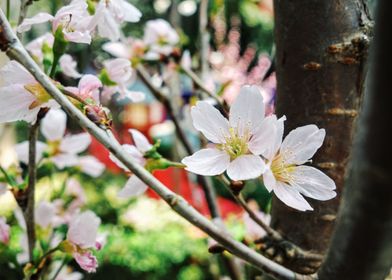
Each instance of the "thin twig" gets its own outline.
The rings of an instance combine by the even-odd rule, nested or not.
[[[27,14],[28,8],[33,2],[33,0],[21,0],[20,9],[20,11],[18,21],[18,25],[20,25],[23,21],[25,18]]]
[[[36,236],[35,229],[35,217],[34,213],[35,205],[35,194],[36,172],[36,145],[38,133],[39,126],[39,122],[38,118],[35,124],[31,125],[29,129],[29,147],[28,170],[28,185],[26,191],[27,204],[25,209],[23,209],[23,214],[25,221],[26,225],[26,229],[28,244],[29,257],[30,261],[33,261],[33,253],[35,245]]]
[[[65,96],[61,92],[51,80],[40,68],[28,54],[14,34],[1,9],[0,10],[0,49],[6,53],[8,57],[17,61],[26,68],[45,89],[81,127],[85,128],[90,133],[111,152],[118,159],[131,171],[160,196],[173,210],[217,241],[230,252],[259,269],[268,271],[280,275],[281,279],[288,279],[292,280],[305,279],[315,279],[313,276],[298,274],[278,264],[259,254],[242,243],[235,240],[226,234],[220,229],[191,206],[180,196],[174,193],[153,176],[145,169],[124,153],[120,143],[111,140],[107,135],[106,131],[97,126],[72,104],[70,100]]]
[[[212,92],[205,86],[203,82],[192,70],[185,67],[181,67],[181,71],[189,77],[193,81],[196,86],[210,97],[216,101],[218,106],[222,109],[222,113],[227,117],[228,115],[229,107],[228,105],[223,99]]]
[[[208,56],[209,46],[210,34],[208,31],[208,7],[209,1],[207,0],[202,0],[200,1],[199,12],[199,29],[200,51],[200,62],[201,78],[204,82],[206,78],[208,73]]]
[[[241,192],[235,193],[231,187],[232,182],[231,182],[225,177],[221,175],[221,179],[228,190],[235,199],[240,205],[248,214],[251,219],[263,229],[267,234],[269,238],[278,243],[283,244],[292,251],[292,257],[299,259],[313,261],[322,261],[324,257],[322,255],[304,250],[297,245],[287,240],[277,231],[271,227],[258,217],[256,213],[250,208],[242,196]]]
[[[152,93],[156,99],[162,103],[173,122],[175,126],[177,136],[184,147],[188,155],[190,155],[194,153],[193,147],[192,147],[187,138],[183,129],[182,128],[178,119],[174,112],[172,105],[170,101],[165,95],[164,93],[154,86],[151,82],[151,78],[146,69],[142,65],[138,65],[136,68],[138,74],[140,78],[147,87]],[[213,218],[217,218],[221,216],[215,197],[216,197],[215,192],[213,188],[205,177],[201,176],[197,176],[197,181],[202,187],[205,193],[208,207]]]

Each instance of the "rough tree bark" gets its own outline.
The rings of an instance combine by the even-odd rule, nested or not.
[[[277,115],[287,115],[285,133],[299,126],[313,123],[326,130],[327,135],[323,146],[314,157],[312,164],[325,172],[336,181],[338,197],[328,202],[310,201],[315,211],[303,213],[290,209],[275,199],[272,211],[273,220],[271,224],[287,238],[305,249],[312,250],[318,253],[325,253],[332,233],[341,195],[346,167],[350,152],[353,127],[361,101],[371,27],[369,15],[364,0],[300,0],[292,1],[274,0],[275,16],[275,32],[277,56],[276,65],[278,86],[277,101]],[[304,266],[301,260],[284,264],[295,270],[307,273],[314,272]]]
[[[332,279],[337,280],[355,279],[360,280],[376,280],[385,279],[392,265],[392,160],[392,149],[390,137],[390,132],[392,128],[392,96],[390,90],[391,79],[389,70],[392,63],[392,34],[390,30],[392,23],[392,2],[387,0],[379,0],[378,5],[375,39],[368,87],[365,95],[364,106],[359,122],[349,176],[346,183],[340,212],[336,229],[327,258],[320,272],[320,280]]]

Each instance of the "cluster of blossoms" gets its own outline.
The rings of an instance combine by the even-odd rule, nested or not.
[[[319,200],[327,200],[336,196],[335,191],[336,187],[334,181],[317,169],[306,165],[321,146],[325,137],[325,130],[313,125],[303,126],[291,131],[283,141],[283,135],[285,116],[279,119],[274,115],[265,116],[265,112],[262,94],[256,86],[244,86],[232,105],[230,111],[229,120],[222,116],[219,111],[206,101],[200,101],[190,110],[194,127],[204,135],[213,145],[183,159],[182,163],[186,165],[186,169],[197,174],[207,176],[221,175],[226,171],[230,179],[237,181],[263,177],[264,184],[268,191],[273,191],[277,197],[287,205],[302,211],[313,210],[303,196]]]
[[[171,167],[179,167],[203,176],[227,175],[232,181],[238,181],[262,178],[265,187],[287,205],[301,211],[312,210],[311,206],[303,196],[322,201],[335,198],[335,183],[325,174],[313,167],[306,165],[321,146],[325,137],[325,130],[313,125],[302,126],[290,132],[283,139],[285,116],[279,118],[273,114],[274,76],[263,82],[270,60],[261,56],[249,74],[248,69],[255,57],[255,52],[249,48],[243,56],[239,55],[238,33],[232,31],[229,36],[229,45],[219,49],[219,53],[212,53],[209,61],[213,67],[213,79],[226,86],[223,97],[231,105],[228,120],[207,101],[199,101],[190,110],[194,128],[202,133],[210,142],[207,147],[183,159],[181,164],[164,159],[157,151],[159,142],[154,145],[139,131],[129,128],[133,144],[123,144],[122,149],[123,154],[149,171]],[[107,110],[103,105],[117,92],[120,98],[127,98],[133,102],[144,101],[144,93],[128,89],[136,82],[136,74],[132,67],[143,60],[156,61],[175,55],[181,38],[173,27],[163,19],[147,21],[143,39],[130,38],[122,39],[121,26],[124,22],[138,22],[141,16],[141,12],[125,0],[73,0],[70,4],[59,9],[55,15],[40,13],[23,21],[17,28],[18,32],[29,31],[33,25],[48,22],[52,23],[52,31],[30,42],[26,47],[35,60],[53,80],[59,71],[69,78],[78,79],[77,86],[64,86],[54,80],[55,85],[80,108],[91,121],[106,128],[111,125]],[[83,154],[92,142],[89,133],[67,134],[67,116],[56,102],[25,68],[13,60],[0,69],[0,123],[23,121],[33,124],[39,121],[42,137],[36,143],[36,159],[37,169],[46,163],[60,171],[80,172],[95,178],[104,172],[105,166],[93,156]],[[97,234],[101,221],[92,211],[82,211],[87,201],[82,187],[75,177],[67,179],[60,194],[52,195],[50,201],[40,200],[35,209],[36,225],[41,235],[41,243],[48,243],[49,250],[58,251],[71,255],[83,270],[94,273],[98,265],[93,252],[102,248],[105,239]],[[90,44],[95,35],[110,39],[101,48],[116,58],[103,61],[97,75],[83,74],[78,71],[77,63],[65,50],[69,42]],[[28,141],[16,144],[15,149],[19,163],[6,185],[0,181],[0,196],[10,190],[14,193],[26,186],[26,177],[21,170],[28,162]],[[127,173],[129,179],[117,195],[122,198],[129,198],[144,194],[148,186],[129,170],[114,154],[110,154],[110,159]],[[20,211],[15,214],[23,231],[20,242],[23,251],[16,257],[21,264],[28,261],[28,250],[26,225]],[[10,238],[10,227],[4,218],[0,216],[0,245],[8,245]],[[243,217],[247,228],[255,238],[263,235],[247,215]],[[190,53],[183,52],[182,68],[191,69]],[[162,71],[167,71],[174,64],[171,70],[179,68],[177,62],[170,61]],[[269,223],[270,217],[260,212],[258,216]],[[66,236],[59,228],[64,226],[68,228]],[[79,279],[81,275],[76,273],[72,277]],[[241,86],[250,83],[257,86]]]

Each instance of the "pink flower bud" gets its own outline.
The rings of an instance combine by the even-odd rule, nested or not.
[[[6,222],[5,218],[4,217],[0,217],[0,243],[8,244],[9,243],[10,235],[10,227]]]
[[[81,253],[75,252],[73,255],[73,256],[75,260],[83,270],[87,271],[88,273],[92,273],[96,272],[96,268],[98,267],[98,263],[96,258],[91,252],[87,251],[88,252]]]

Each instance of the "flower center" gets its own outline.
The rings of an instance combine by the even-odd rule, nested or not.
[[[35,84],[28,84],[23,87],[34,96],[36,97],[36,99],[31,105],[30,103],[29,109],[33,109],[44,103],[48,102],[50,99],[51,98],[44,88],[39,84],[37,83],[33,83]]]
[[[278,181],[290,184],[293,180],[293,176],[290,174],[294,171],[295,165],[287,165],[284,160],[282,155],[278,154],[273,160],[271,164],[271,170],[275,177],[277,181]]]
[[[218,145],[220,149],[225,151],[230,155],[230,159],[233,160],[240,156],[248,153],[249,152],[248,147],[248,143],[250,136],[249,132],[247,131],[241,137],[238,133],[234,128],[230,128],[229,131],[230,135],[225,137],[225,142],[226,143]]]
[[[48,141],[47,145],[48,143],[47,151],[49,155],[54,156],[60,153],[61,153],[60,148],[60,140],[55,140],[57,141]]]

